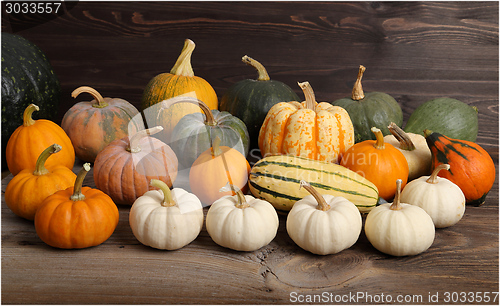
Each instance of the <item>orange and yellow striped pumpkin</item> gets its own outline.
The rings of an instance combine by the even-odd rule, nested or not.
[[[181,53],[173,67],[169,73],[162,73],[154,77],[147,85],[143,93],[141,107],[149,126],[162,126],[164,131],[157,136],[165,142],[169,142],[172,131],[179,120],[185,115],[201,111],[199,107],[195,105],[187,103],[177,104],[173,105],[167,109],[162,109],[161,101],[181,96],[186,96],[196,98],[202,101],[211,109],[218,109],[218,99],[215,91],[211,85],[204,79],[195,75],[191,63],[191,55],[195,48],[195,44],[191,39],[186,39]]]
[[[308,82],[298,83],[305,95],[305,101],[301,103],[294,101],[275,104],[269,111],[260,130],[259,137],[259,146],[262,156],[277,154],[289,154],[317,160],[338,163],[340,155],[354,144],[354,129],[350,117],[345,109],[326,102],[317,103],[312,88]]]

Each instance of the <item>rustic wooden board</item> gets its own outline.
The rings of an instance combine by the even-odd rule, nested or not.
[[[128,207],[119,207],[120,221],[114,234],[103,245],[83,250],[59,250],[45,245],[37,236],[32,222],[17,217],[5,206],[3,193],[12,176],[7,174],[2,180],[1,226],[2,230],[2,304],[289,304],[307,297],[331,298],[330,304],[371,304],[379,301],[400,304],[398,294],[416,304],[430,304],[429,295],[438,296],[440,304],[445,303],[446,292],[499,292],[498,243],[498,2],[105,2],[65,1],[59,15],[7,14],[2,1],[2,31],[15,33],[30,39],[46,52],[61,82],[62,98],[57,123],[76,100],[69,95],[79,85],[93,86],[105,96],[124,98],[139,107],[144,86],[156,74],[169,71],[176,59],[185,38],[191,38],[197,45],[192,60],[195,73],[210,82],[220,98],[230,85],[239,80],[256,77],[256,71],[240,62],[241,57],[246,54],[262,62],[272,78],[288,83],[302,97],[297,81],[311,82],[319,101],[331,101],[349,95],[360,63],[368,67],[362,82],[365,90],[387,92],[396,98],[403,110],[405,122],[414,109],[431,98],[449,96],[477,107],[479,112],[479,143],[492,155],[497,169],[497,181],[482,207],[467,207],[465,217],[455,226],[437,230],[435,242],[427,252],[417,256],[397,258],[382,254],[371,246],[363,232],[354,247],[335,255],[316,256],[298,248],[288,236],[285,228],[286,214],[280,215],[280,226],[277,237],[267,246],[255,252],[236,252],[217,246],[204,229],[193,243],[177,251],[162,251],[143,246],[133,236],[128,223]],[[85,185],[95,186],[90,172]],[[77,161],[74,172],[82,166]],[[339,302],[334,299],[353,298]]]

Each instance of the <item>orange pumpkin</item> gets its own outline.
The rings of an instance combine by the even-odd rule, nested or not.
[[[379,128],[372,127],[372,132],[376,135],[376,140],[365,140],[354,145],[343,154],[339,164],[363,176],[374,184],[375,184],[379,191],[379,196],[387,201],[392,200],[396,194],[397,188],[396,180],[401,179],[403,188],[406,184],[408,179],[409,167],[406,159],[402,152],[390,144],[384,142],[384,137],[382,132]]]
[[[491,189],[495,181],[496,173],[495,165],[490,155],[481,146],[476,143],[469,141],[451,138],[436,132],[428,130],[424,130],[425,137],[432,154],[432,170],[441,164],[450,164],[450,171],[441,171],[438,175],[451,181],[460,187],[465,196],[467,204],[478,206],[483,204],[488,193]]]
[[[165,130],[157,136],[167,143],[170,141],[170,136],[174,127],[182,117],[190,113],[201,112],[199,107],[195,105],[187,103],[173,105],[167,109],[163,109],[159,103],[165,100],[179,96],[187,96],[196,98],[202,101],[211,109],[218,109],[218,99],[215,91],[211,85],[204,79],[194,75],[191,63],[191,56],[196,44],[191,39],[186,39],[182,51],[175,64],[169,73],[162,73],[156,76],[147,84],[142,97],[141,107],[149,126],[162,126]]]
[[[45,199],[36,214],[34,222],[36,231],[41,240],[53,247],[68,249],[76,249],[89,247],[99,245],[108,239],[114,231],[118,223],[119,217],[118,209],[109,196],[99,190],[88,187],[82,187],[85,176],[90,169],[90,164],[86,163],[78,174],[73,187],[58,191]]]
[[[126,137],[112,142],[98,154],[94,166],[94,180],[96,187],[110,196],[116,204],[132,205],[136,199],[149,190],[154,189],[149,184],[152,179],[157,179],[164,182],[171,188],[177,176],[178,162],[176,155],[170,147],[161,141],[153,137],[148,136],[156,133],[162,130],[160,126],[149,129],[142,130],[130,137]]]
[[[48,158],[45,164],[46,167],[51,167],[55,165],[63,165],[72,170],[75,160],[75,151],[70,139],[62,128],[54,122],[45,119],[33,120],[32,115],[34,111],[38,111],[39,107],[31,103],[25,110],[23,116],[23,125],[17,128],[10,137],[6,147],[6,159],[9,170],[14,176],[24,169],[34,169],[39,155],[49,146],[55,143],[61,145],[62,149],[56,158]]]
[[[250,166],[244,155],[237,150],[226,146],[220,146],[220,138],[216,137],[213,142],[212,147],[205,151],[196,159],[191,168],[189,174],[189,179],[191,191],[200,199],[203,204],[210,205],[218,199],[226,195],[235,195],[235,190],[223,192],[219,190],[228,184],[246,192],[248,178],[250,171]]]
[[[345,109],[326,102],[317,103],[312,88],[308,82],[298,84],[303,90],[306,100],[301,103],[295,101],[291,102],[281,102],[274,105],[269,111],[260,130],[258,142],[262,156],[273,154],[289,154],[317,160],[338,163],[339,156],[354,144],[354,129],[350,117]]]
[[[57,144],[53,144],[44,150],[40,155],[37,161],[34,169],[25,169],[18,173],[8,184],[5,191],[5,201],[7,205],[16,215],[29,220],[34,220],[36,211],[40,206],[45,198],[60,190],[73,186],[76,176],[74,172],[63,165],[55,165],[47,169],[45,163],[48,157],[61,150],[61,146]]]
[[[62,120],[61,126],[68,135],[72,142],[75,150],[76,156],[83,161],[94,162],[97,155],[105,147],[114,140],[120,139],[138,131],[135,125],[131,124],[129,133],[129,124],[132,118],[140,112],[131,104],[125,100],[117,98],[104,98],[93,88],[87,86],[83,86],[76,89],[72,92],[72,97],[75,98],[80,94],[85,92],[91,94],[95,99],[91,101],[83,101],[75,104],[66,112]]]

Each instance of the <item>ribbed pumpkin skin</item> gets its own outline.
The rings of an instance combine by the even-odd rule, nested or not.
[[[165,100],[179,96],[184,95],[199,99],[205,103],[209,108],[214,110],[218,108],[218,99],[215,91],[209,83],[201,77],[176,75],[171,73],[162,73],[153,78],[147,85],[142,96],[141,108],[150,127],[159,125],[164,128],[163,132],[159,133],[158,137],[165,142],[169,143],[173,129],[182,117],[188,114],[201,112],[199,107],[195,105],[187,103],[175,104],[165,110],[160,110],[158,103]]]
[[[38,118],[50,120],[54,120],[57,114],[61,98],[61,89],[59,81],[45,53],[36,45],[21,36],[5,32],[1,32],[2,56],[2,69],[1,76],[2,80],[1,101],[2,105],[1,110],[1,122],[2,154],[4,155],[6,146],[10,136],[22,124],[23,113],[25,109],[29,104],[33,103],[39,106],[40,110],[37,114]],[[6,169],[5,156],[2,156],[2,169]]]
[[[64,166],[55,166],[48,169],[49,173],[41,175],[34,175],[33,169],[24,169],[13,178],[6,187],[5,194],[5,201],[7,205],[16,215],[29,220],[34,220],[35,214],[37,210],[41,205],[43,200],[57,191],[71,187],[75,183],[76,175],[71,170]]]
[[[403,122],[403,116],[401,108],[395,99],[391,96],[385,93],[379,92],[368,92],[363,99],[357,101],[350,98],[343,98],[335,101],[331,104],[344,108],[348,112],[354,127],[355,138],[355,142],[358,143],[365,140],[374,140],[375,136],[371,131],[371,127],[378,127],[383,133],[383,135],[389,135],[391,134],[387,127],[392,122],[396,123],[400,127]]]
[[[262,81],[258,80],[246,79],[233,84],[226,92],[221,99],[219,110],[226,111],[239,118],[245,123],[250,137],[250,148],[258,148],[258,138],[261,127],[268,112],[272,106],[280,102],[300,101],[298,95],[287,85],[279,81],[272,80]]]
[[[103,98],[109,105],[103,108],[94,107],[96,100],[81,102],[77,103],[68,110],[64,116],[61,125],[70,138],[74,146],[76,156],[83,161],[94,162],[97,154],[105,148],[111,142],[129,135],[129,123],[132,118],[140,112],[130,103],[122,99]]]
[[[410,116],[404,129],[407,132],[423,135],[425,129],[445,135],[451,138],[465,140],[473,142],[476,141],[478,130],[478,113],[476,108],[472,107],[465,103],[455,99],[443,97],[430,100],[419,106]]]
[[[495,181],[496,174],[495,165],[490,156],[482,147],[473,142],[450,138],[434,131],[425,137],[432,153],[432,166],[433,170],[438,164],[450,164],[450,171],[441,171],[438,175],[447,179],[459,186],[465,196],[467,204],[478,206],[483,204],[488,193],[491,189]]]
[[[113,233],[118,223],[119,217],[118,209],[109,196],[99,190],[87,187],[82,187],[82,193],[86,199],[82,201],[74,201],[70,199],[73,193],[73,186],[64,190],[59,191],[45,199],[35,216],[35,228],[40,239],[49,245],[54,247],[68,249],[76,249],[96,246],[107,240]]]
[[[171,187],[177,176],[178,161],[174,153],[170,147],[154,137],[145,137],[140,141],[141,152],[133,153],[126,150],[129,145],[129,138],[126,137],[112,142],[98,154],[94,164],[94,180],[97,188],[101,190],[110,196],[116,204],[132,205],[136,199],[149,190],[153,189],[149,184],[152,178],[161,180]]]
[[[295,102],[282,102],[274,105],[269,111],[261,128],[259,135],[259,146],[262,156],[270,154],[287,154],[325,161],[337,163],[340,155],[346,150],[354,144],[354,133],[353,126],[347,112],[343,108],[335,106],[325,102],[315,103],[315,110],[308,109],[305,102],[300,103]]]
[[[202,153],[211,147],[212,143],[211,139],[213,140],[218,136],[221,140],[221,146],[231,147],[239,152],[244,156],[248,155],[250,143],[248,132],[244,123],[238,118],[227,112],[220,112],[217,110],[211,110],[216,122],[214,126],[205,124],[205,116],[200,113],[189,114],[183,117],[174,128],[171,138],[170,145],[178,157],[180,165],[184,167],[189,168]]]
[[[361,175],[376,185],[379,192],[380,197],[388,201],[392,200],[396,192],[397,188],[396,183],[397,179],[402,179],[402,187],[404,187],[408,181],[409,167],[406,159],[403,153],[390,144],[386,143],[382,149],[374,147],[378,142],[374,140],[367,140],[356,144],[346,151],[339,164]]]
[[[47,168],[57,165],[62,165],[70,169],[74,168],[75,154],[74,148],[70,139],[62,128],[51,120],[40,119],[30,126],[21,126],[17,128],[11,136],[7,144],[6,151],[6,157],[9,170],[13,175],[17,175],[22,169],[34,169],[39,155],[49,146],[56,143],[62,146],[62,150],[58,153],[56,157],[53,156],[47,159],[45,164]]]
[[[308,182],[322,194],[329,194],[335,196],[342,196],[356,205],[362,214],[368,212],[376,206],[378,199],[378,191],[376,186],[362,176],[348,169],[337,164],[294,156],[278,155],[274,156],[267,156],[255,163],[251,170],[249,178],[249,186],[250,190],[255,197],[262,198],[269,202],[278,210],[289,211],[295,203],[310,194],[303,188],[299,188],[301,179]]]

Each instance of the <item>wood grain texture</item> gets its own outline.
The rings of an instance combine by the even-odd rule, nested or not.
[[[498,203],[498,2],[128,2],[64,2],[59,14],[7,14],[2,1],[2,31],[19,34],[37,44],[48,56],[61,82],[62,94],[58,121],[74,103],[85,99],[73,99],[70,95],[75,88],[84,85],[93,86],[105,96],[124,98],[139,107],[143,89],[149,80],[157,74],[170,71],[187,37],[197,44],[192,60],[195,74],[206,79],[221,97],[230,85],[242,79],[257,77],[255,70],[241,63],[241,57],[247,54],[265,65],[271,78],[287,83],[302,97],[297,82],[310,81],[319,101],[332,101],[350,95],[360,63],[367,67],[363,80],[365,91],[382,91],[394,96],[402,108],[405,122],[413,110],[426,101],[440,96],[449,96],[479,108],[479,133],[477,142],[491,154],[497,168],[497,180],[484,205],[480,207],[467,207],[464,218],[455,226],[437,230],[435,242],[428,251],[418,256],[397,258],[382,254],[372,247],[363,232],[354,247],[335,255],[316,256],[298,248],[288,236],[285,229],[286,215],[281,215],[278,235],[269,245],[255,252],[237,252],[221,248],[212,241],[205,229],[194,242],[182,249],[170,252],[155,250],[142,245],[133,236],[128,223],[128,207],[119,207],[121,221],[111,238],[100,246],[82,250],[58,250],[45,245],[37,236],[32,223],[15,216],[5,205],[3,194],[12,175],[2,178],[2,303],[8,304],[290,304],[291,293],[320,295],[324,293],[347,295],[362,292],[373,295],[420,295],[424,299],[413,304],[428,304],[428,294],[439,293],[442,304],[445,292],[498,292]],[[372,304],[368,299],[353,302],[329,304]],[[91,172],[84,183],[94,187]],[[74,171],[78,171],[82,164],[77,162]]]

